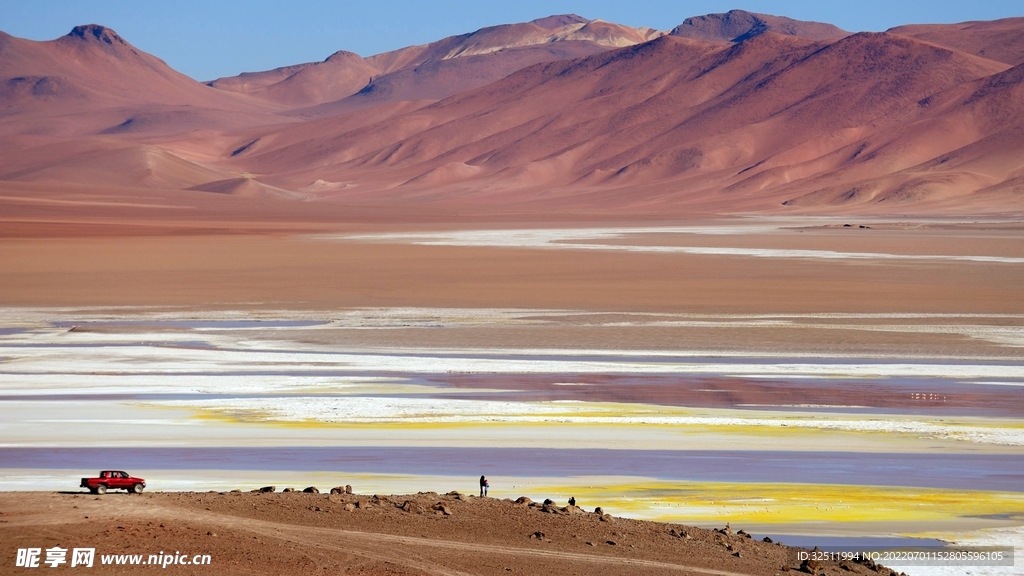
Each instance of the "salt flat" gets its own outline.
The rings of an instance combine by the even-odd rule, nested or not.
[[[181,487],[197,464],[207,467],[211,490],[271,481],[297,484],[343,477],[389,493],[447,487],[488,472],[499,490],[574,494],[630,516],[704,523],[744,522],[769,534],[913,537],[965,541],[992,536],[1009,543],[1021,521],[1018,463],[1024,443],[1024,271],[1021,232],[1004,224],[963,229],[941,223],[844,229],[832,221],[756,220],[701,226],[462,230],[343,230],[318,234],[172,237],[2,240],[0,331],[0,446],[10,463],[0,487],[53,486],[114,459],[169,488]],[[891,507],[894,490],[919,495],[911,517]],[[860,490],[857,508],[836,507],[840,495]],[[768,501],[771,513],[756,517],[752,501]],[[322,465],[296,469],[288,454]],[[988,519],[971,518],[967,510],[983,505]],[[430,462],[449,462],[448,472],[432,469]],[[140,274],[156,258],[161,269]],[[806,497],[824,506],[808,510]]]

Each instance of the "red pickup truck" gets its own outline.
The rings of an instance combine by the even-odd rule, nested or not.
[[[80,486],[87,488],[93,493],[98,494],[104,494],[109,489],[123,489],[131,493],[142,493],[146,485],[145,480],[140,478],[133,477],[123,471],[101,471],[97,478],[82,478]]]

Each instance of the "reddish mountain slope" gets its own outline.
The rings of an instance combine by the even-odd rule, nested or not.
[[[1024,208],[1024,68],[990,59],[1000,34],[1018,24],[1014,20],[945,27],[938,42],[934,28],[848,35],[840,30],[736,11],[687,21],[674,36],[566,15],[487,29],[368,58],[340,51],[324,61],[218,80],[210,87],[190,80],[101,27],[87,26],[51,43],[0,37],[0,181],[192,190],[245,198],[331,200],[389,205],[405,202],[505,207],[526,204],[553,210],[670,211],[886,211],[896,210],[997,211]]]
[[[906,36],[953,48],[957,50],[1013,65],[1024,63],[1024,16],[993,21],[969,22],[954,24],[906,25],[890,29],[890,33]]]
[[[138,50],[112,30],[96,25],[75,27],[68,35],[53,41],[39,42],[17,38],[0,33],[0,84],[2,88],[0,104],[4,110],[34,101],[49,102],[60,101],[62,105],[84,105],[92,108],[110,105],[152,104],[239,107],[245,105],[243,101],[204,86],[170,68],[162,60]]]
[[[288,105],[306,107],[330,102],[353,96],[350,101],[315,110],[320,115],[402,100],[438,100],[500,79],[529,65],[596,54],[614,48],[645,42],[661,34],[651,29],[638,29],[597,20],[591,21],[575,15],[560,15],[528,22],[484,28],[472,33],[450,37],[428,44],[403,48],[364,59],[352,53],[339,52],[323,62],[298,65],[215,80],[209,86]]]
[[[164,137],[209,138],[217,131],[285,121],[264,103],[207,87],[171,69],[161,60],[137,49],[112,30],[96,25],[77,26],[66,36],[53,41],[37,42],[0,34],[0,147],[6,151],[0,157],[0,179],[13,181],[64,182],[152,188],[180,188],[230,176],[234,173],[192,160],[152,142],[144,143],[138,140]]]
[[[262,99],[291,106],[304,106],[341,99],[353,94],[368,84],[374,76],[379,75],[381,71],[358,55],[350,52],[340,51],[333,54],[324,61],[280,68],[264,72],[244,73],[238,76],[218,79],[207,84],[213,88],[245,94]]]
[[[280,183],[298,187],[317,180],[359,182],[346,196],[376,189],[376,197],[428,196],[437,199],[439,184],[451,198],[535,199],[553,194],[552,187],[573,196],[611,189],[629,189],[614,200],[627,205],[650,202],[672,190],[671,201],[691,202],[706,194],[761,208],[818,190],[853,187],[880,174],[895,174],[971,143],[959,138],[935,139],[927,128],[915,128],[929,137],[907,142],[901,132],[909,121],[932,127],[948,121],[948,112],[928,111],[927,98],[1006,70],[1004,65],[903,37],[886,34],[857,34],[831,44],[766,33],[732,46],[697,42],[672,37],[579,60],[533,66],[478,90],[347,132],[292,134],[256,154],[238,159],[239,165],[282,173]],[[877,201],[905,183],[898,177],[867,196],[853,194],[850,202]],[[821,199],[806,198],[801,205],[826,202]]]

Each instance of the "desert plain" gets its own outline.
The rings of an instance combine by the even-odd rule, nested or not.
[[[0,64],[8,75],[0,121],[0,492],[1,573],[15,573],[13,547],[80,544],[153,553],[152,545],[214,555],[216,572],[417,574],[592,573],[774,574],[801,566],[778,541],[797,546],[1024,546],[1024,217],[1021,212],[1021,19],[862,34],[735,11],[693,19],[668,34],[566,16],[490,29],[366,59],[344,52],[320,62],[197,84],[100,26],[84,26],[51,43],[0,36]],[[91,496],[77,482],[101,469],[123,469],[148,480],[147,494]],[[1016,574],[1015,566],[908,566],[906,574]],[[326,489],[349,483],[356,495],[249,493],[263,486]],[[810,95],[783,90],[853,62],[856,66]],[[106,87],[68,70],[68,56],[110,82]],[[554,511],[513,503],[518,497],[556,501]],[[820,572],[867,573],[863,564],[820,568]],[[489,498],[475,496],[480,475],[491,479]]]

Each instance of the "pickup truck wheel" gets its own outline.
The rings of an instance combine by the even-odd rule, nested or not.
[[[96,494],[102,495],[106,493],[107,489],[107,486],[103,484],[98,484],[94,490]]]
[[[144,488],[143,484],[139,483],[137,483],[132,486],[131,491],[131,492],[136,494],[140,494],[142,493]]]

